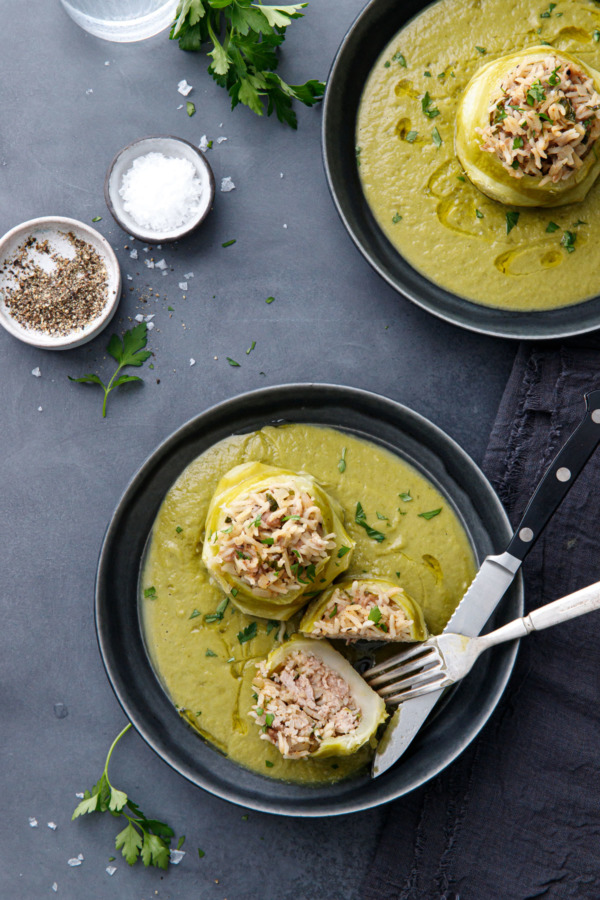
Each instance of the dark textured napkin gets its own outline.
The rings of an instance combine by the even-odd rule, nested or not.
[[[502,700],[484,730],[456,762],[422,788],[390,805],[384,821],[376,853],[361,890],[361,900],[558,900],[600,900],[600,611],[533,635],[522,641],[513,675]],[[581,419],[584,393],[600,386],[600,345],[589,339],[570,345],[521,346],[492,431],[484,467],[515,526],[544,470]],[[600,450],[595,453],[525,562],[526,608],[530,610],[600,579]]]

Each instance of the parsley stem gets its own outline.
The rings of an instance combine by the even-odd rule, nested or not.
[[[114,740],[109,749],[105,763],[103,772],[110,787],[113,788],[108,777],[108,768],[109,764],[113,751],[117,744],[127,731],[131,729],[133,723],[129,722],[117,736]]]

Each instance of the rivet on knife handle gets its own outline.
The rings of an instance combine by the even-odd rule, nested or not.
[[[566,495],[600,441],[600,390],[595,390],[585,395],[587,414],[552,462],[533,495],[507,549],[508,553],[522,561],[556,509]]]

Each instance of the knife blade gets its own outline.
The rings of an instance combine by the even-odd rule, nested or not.
[[[586,412],[583,419],[554,459],[539,483],[505,552],[498,555],[487,556],[444,630],[472,636],[479,634],[513,580],[523,560],[543,530],[552,514],[561,503],[600,441],[600,389],[585,394]],[[375,778],[387,771],[402,755],[413,740],[443,693],[439,690],[400,704],[392,717],[380,742],[372,764],[371,776]]]

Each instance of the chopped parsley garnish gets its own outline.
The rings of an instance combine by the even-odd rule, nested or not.
[[[443,508],[439,508],[437,509],[428,511],[418,514],[418,516],[428,520],[433,518],[440,514]]]
[[[329,615],[329,618],[333,618],[337,613],[338,611],[338,607],[337,603],[336,603],[332,611]]]
[[[402,220],[402,216],[397,212],[393,215],[392,219],[392,223],[397,224],[398,222]]]
[[[588,223],[582,220],[579,219],[575,222],[574,222],[572,227],[577,227],[583,225],[587,225]]]
[[[341,457],[338,463],[338,469],[340,473],[344,473],[346,469],[346,454],[348,448],[344,447],[341,454]]]
[[[599,30],[595,30],[593,33],[593,39],[596,43],[600,42],[600,32]]]
[[[382,614],[378,606],[374,606],[369,612],[368,619],[376,624],[379,623],[382,617]]]
[[[283,516],[281,520],[283,522],[282,523],[287,521],[294,520],[298,520],[301,518],[300,515],[294,515],[290,516]]]
[[[219,621],[223,619],[224,614],[229,602],[229,598],[226,598],[220,602],[216,609],[215,613],[205,615],[204,620],[208,623]]]
[[[268,712],[265,716],[265,723],[267,727],[269,727],[273,724],[274,718],[274,714]]]
[[[253,622],[246,626],[242,631],[238,632],[237,637],[240,644],[242,644],[256,637],[257,633],[257,622]]]
[[[511,211],[506,213],[506,230],[507,236],[511,231],[517,224],[520,216],[520,212],[516,211]]]
[[[523,138],[519,136],[518,136],[513,139],[513,149],[523,148],[524,144]]]
[[[385,540],[385,535],[369,526],[366,520],[366,514],[360,502],[357,503],[355,518],[355,522],[364,529],[370,538],[380,543]]]
[[[558,4],[554,3],[550,3],[548,7],[545,11],[540,14],[540,18],[547,19],[545,18],[550,18],[553,10],[556,6]]]
[[[237,588],[233,587],[230,592],[231,596],[234,598],[236,597],[239,592]]]
[[[341,546],[338,551],[337,556],[339,558],[341,558],[350,552],[351,548],[346,546]]]
[[[432,77],[431,72],[427,70],[423,73],[424,75],[424,77]]]
[[[515,159],[511,165],[512,168],[514,169],[518,169],[519,167],[519,160],[517,159]]]
[[[152,586],[145,589],[144,590],[144,597],[150,599],[156,599],[157,594],[156,593],[156,587]]]
[[[261,538],[260,537],[260,542],[265,545],[270,546],[274,545],[274,538],[266,536]]]
[[[278,628],[280,626],[280,622],[275,620],[269,620],[267,624],[266,630],[266,634],[269,635],[274,628]],[[257,695],[253,695],[255,699],[257,699]]]
[[[268,500],[270,509],[273,513],[275,511],[279,508],[279,504],[271,494],[267,492],[266,495],[266,499]]]
[[[440,114],[438,109],[432,105],[433,101],[430,95],[427,91],[421,101],[422,110],[425,115],[429,118],[434,118]]]
[[[205,855],[205,851],[201,850],[203,849],[198,848],[198,854],[199,858],[203,858]]]
[[[269,760],[265,760],[265,763],[266,767],[272,768],[274,765],[274,763],[273,762]]]
[[[250,347],[246,350],[246,354],[249,355],[251,352],[256,346],[256,341],[252,341],[252,343]]]
[[[399,51],[392,56],[392,61],[398,62],[400,66],[406,68],[407,64],[406,60],[403,54]]]
[[[407,134],[406,133],[405,140],[410,143],[414,143],[418,136],[418,131],[414,130],[410,130]]]
[[[507,113],[501,101],[496,106],[496,110],[494,114],[494,123],[498,123],[502,121],[507,118]]]
[[[189,619],[193,619],[201,615],[201,614],[199,610],[195,608],[189,617]]]
[[[541,120],[550,122],[554,121],[551,118],[551,117],[544,113],[538,113],[538,116]],[[522,127],[525,127],[522,122]]]
[[[186,108],[187,114],[190,118],[191,117],[195,114],[196,110],[195,105],[193,102],[189,101],[186,102]]]
[[[536,102],[541,104],[545,99],[546,97],[544,89],[539,79],[536,79],[527,92],[526,96],[527,102],[530,106],[534,106]]]
[[[550,221],[547,226],[546,231],[546,233],[553,233],[559,230],[560,226],[554,222]]]
[[[483,214],[480,209],[477,208],[475,211],[476,217],[480,219],[483,218]]]
[[[552,86],[554,86],[560,82],[560,77],[557,74],[561,67],[559,64],[552,72],[548,79],[548,83]]]
[[[466,183],[466,180],[464,176],[463,175],[459,175],[458,177],[457,175],[457,180],[462,181],[460,182]]]
[[[389,518],[386,516],[376,511],[376,515],[379,520],[389,521]]]
[[[275,298],[271,296],[267,298],[265,302],[268,304],[271,304],[275,299]]]
[[[183,528],[182,527],[178,525],[175,529],[178,534],[182,533],[183,532]]]
[[[102,218],[101,216],[97,216],[91,219],[92,222],[95,223],[102,220]]]
[[[400,492],[398,496],[399,496],[401,500],[405,502],[409,502],[413,500],[412,495],[411,497],[410,492]]]
[[[385,68],[389,68],[391,64],[390,61],[385,61],[384,66]]]
[[[487,51],[486,52],[486,48],[485,48],[475,45],[475,49],[482,55],[485,55]]]
[[[231,246],[236,243],[236,239],[232,239],[222,243],[222,247],[225,248]]]
[[[217,657],[217,654],[209,648],[206,651],[205,656],[208,657]]]
[[[434,145],[438,148],[442,145],[443,141],[437,127],[435,127],[432,132],[432,140]]]
[[[576,234],[570,231],[565,231],[562,238],[560,242],[562,246],[566,249],[568,253],[574,252],[575,248],[574,244],[577,238]]]
[[[231,367],[240,367],[239,363],[233,359],[229,357],[226,357],[227,361]]]

